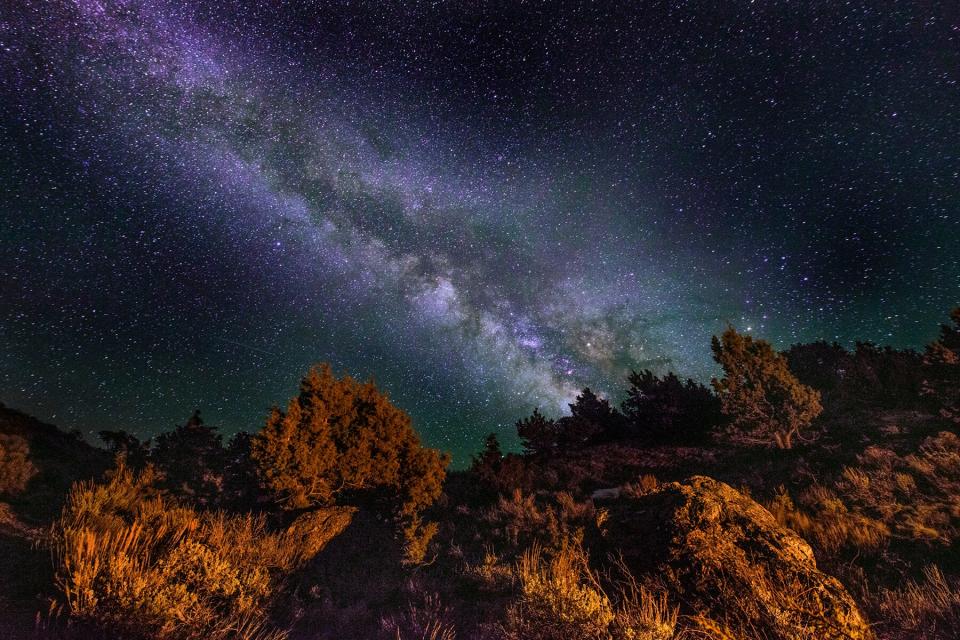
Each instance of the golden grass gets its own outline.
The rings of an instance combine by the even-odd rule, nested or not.
[[[287,532],[269,533],[262,517],[199,513],[178,506],[159,496],[150,497],[149,473],[137,477],[121,466],[105,484],[79,483],[71,490],[64,512],[50,534],[58,593],[55,608],[70,619],[131,638],[272,640],[286,636],[269,624],[267,615],[284,576],[306,561],[300,543]]]
[[[524,553],[516,567],[517,578],[520,588],[520,595],[508,610],[505,636],[510,639],[547,640],[595,639],[600,640],[670,640],[676,637],[678,609],[669,605],[665,594],[654,594],[638,584],[629,573],[623,573],[628,578],[620,584],[613,600],[606,594],[597,576],[589,567],[586,554],[577,541],[565,540],[561,546],[549,553],[536,543]]]

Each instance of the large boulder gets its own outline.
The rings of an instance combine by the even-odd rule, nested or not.
[[[695,476],[683,482],[666,484],[645,495],[622,496],[609,505],[605,541],[608,550],[618,552],[634,574],[659,578],[673,594],[672,599],[681,604],[686,613],[717,628],[714,637],[763,638],[770,640],[864,640],[874,637],[867,621],[840,581],[818,570],[811,547],[792,531],[780,525],[766,509],[728,485],[707,477]]]

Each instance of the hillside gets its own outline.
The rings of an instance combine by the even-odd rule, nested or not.
[[[713,640],[923,640],[960,637],[960,443],[957,414],[960,384],[960,315],[958,310],[924,354],[860,345],[853,352],[819,342],[777,353],[765,341],[730,330],[714,340],[713,351],[725,374],[708,387],[670,375],[634,372],[620,407],[586,388],[560,419],[535,412],[516,423],[524,450],[505,454],[492,434],[467,471],[446,472],[449,458],[422,445],[409,417],[372,383],[336,376],[326,364],[310,370],[285,408],[274,407],[261,430],[224,438],[195,412],[186,423],[145,443],[119,432],[105,434],[111,453],[9,408],[2,409],[4,499],[0,512],[3,626],[9,637],[82,638],[500,639]]]

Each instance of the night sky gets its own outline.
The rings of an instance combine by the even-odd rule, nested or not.
[[[461,465],[490,430],[508,436],[514,421],[537,407],[557,416],[584,384],[618,398],[629,368],[671,369],[706,381],[714,372],[708,339],[730,322],[779,346],[818,339],[921,347],[960,296],[960,4],[942,1],[519,2],[324,2],[13,0],[0,8],[0,401],[62,426],[90,432],[123,428],[147,436],[183,422],[194,408],[227,433],[259,428],[270,404],[285,404],[310,363],[329,360],[338,371],[375,379],[412,417],[427,443],[453,452]]]

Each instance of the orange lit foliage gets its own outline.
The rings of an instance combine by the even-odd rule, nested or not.
[[[285,634],[269,625],[268,613],[286,575],[303,565],[313,547],[297,531],[269,532],[262,517],[231,516],[216,512],[196,512],[160,495],[155,488],[157,478],[150,467],[137,476],[121,465],[106,483],[78,482],[71,491],[60,519],[51,532],[58,596],[54,608],[110,637],[214,640],[230,638],[263,640],[283,638]]]
[[[0,494],[16,494],[21,492],[26,488],[29,481],[37,474],[37,470],[30,458],[30,450],[27,441],[20,436],[8,434],[0,434]]]
[[[711,342],[714,358],[723,368],[725,376],[721,380],[713,379],[712,384],[720,399],[723,413],[731,420],[730,430],[732,437],[746,442],[773,445],[786,449],[791,448],[795,437],[809,426],[822,410],[819,392],[799,382],[789,369],[785,357],[774,350],[768,342],[739,334],[730,326],[720,338],[714,337]]]
[[[285,412],[274,407],[264,428],[252,439],[251,454],[262,482],[285,509],[300,509],[332,504],[343,494],[371,490],[385,490],[398,499],[400,515],[409,523],[415,523],[414,529],[420,529],[418,513],[439,498],[449,458],[435,450],[423,447],[406,413],[392,404],[387,396],[378,390],[373,382],[360,383],[348,376],[336,378],[329,365],[323,364],[311,369],[301,383],[299,395],[291,399]]]

